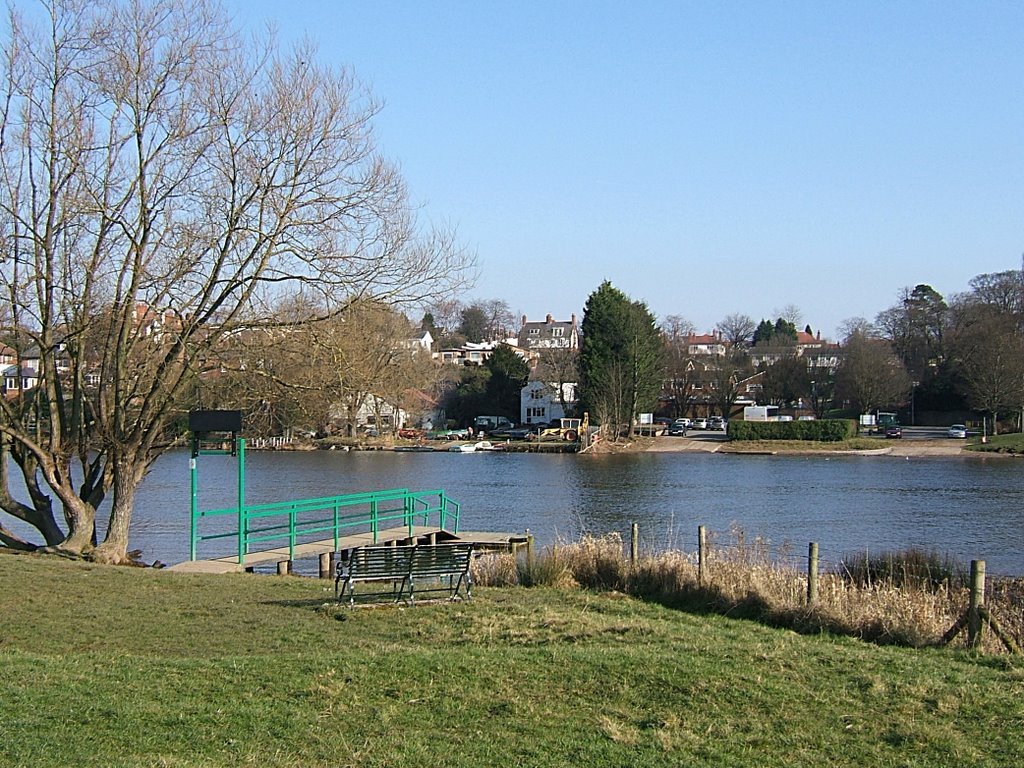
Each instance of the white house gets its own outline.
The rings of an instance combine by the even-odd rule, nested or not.
[[[521,414],[520,423],[529,424],[548,422],[562,418],[566,416],[558,396],[558,383],[531,380],[521,391]],[[567,383],[563,385],[564,401],[571,407],[577,403],[576,383]]]

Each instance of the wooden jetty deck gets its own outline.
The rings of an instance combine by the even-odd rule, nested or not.
[[[187,561],[170,566],[167,570],[186,573],[221,574],[248,571],[260,566],[276,565],[279,573],[287,573],[290,569],[289,565],[292,561],[317,557],[321,559],[321,575],[332,572],[330,566],[325,566],[325,560],[337,551],[348,551],[361,546],[418,542],[438,542],[455,541],[471,543],[482,549],[507,550],[513,551],[527,543],[527,534],[488,532],[463,532],[455,533],[435,527],[414,526],[411,538],[408,527],[393,528],[379,531],[375,542],[371,532],[359,533],[341,537],[336,548],[334,538],[298,544],[294,547],[294,555],[285,547],[247,553],[244,563],[240,563],[237,555],[205,560]]]

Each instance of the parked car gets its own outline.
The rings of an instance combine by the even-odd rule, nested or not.
[[[532,434],[536,434],[536,429],[528,425],[522,425],[524,426],[500,428],[489,431],[485,434],[489,438],[503,440],[511,439],[518,440],[525,440]]]
[[[677,421],[670,425],[668,429],[667,434],[671,436],[686,436],[688,428],[686,424]]]
[[[886,428],[884,433],[886,438],[902,438],[902,428],[898,425],[891,425]]]
[[[693,419],[692,426],[695,429],[708,429],[708,424],[707,419],[701,418]]]
[[[948,430],[947,435],[951,438],[957,438],[962,439],[967,437],[967,429],[966,425],[960,424],[953,424]]]
[[[675,424],[684,426],[688,428],[692,426],[691,419],[683,417],[675,419],[674,424]]]
[[[726,431],[726,423],[723,417],[717,416],[712,416],[707,423],[707,427],[709,430]]]

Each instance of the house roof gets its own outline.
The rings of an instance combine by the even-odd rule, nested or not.
[[[539,321],[528,321],[525,315],[522,319],[522,326],[517,339],[518,346],[524,348],[539,346],[550,346],[550,341],[554,339],[563,339],[571,343],[574,334],[578,334],[576,314],[572,314],[569,321],[556,321],[552,315],[548,314],[543,322]]]

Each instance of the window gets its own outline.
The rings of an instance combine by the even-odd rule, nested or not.
[[[551,331],[553,337],[560,337],[564,336],[564,328],[558,327],[560,328],[552,328]]]
[[[540,329],[538,328],[530,328],[528,331],[529,335],[539,335],[540,333]]]
[[[542,407],[527,407],[527,418],[544,418],[546,409]]]
[[[537,388],[539,389],[534,389],[530,391],[530,399],[535,400],[543,399],[544,395],[543,389]]]

